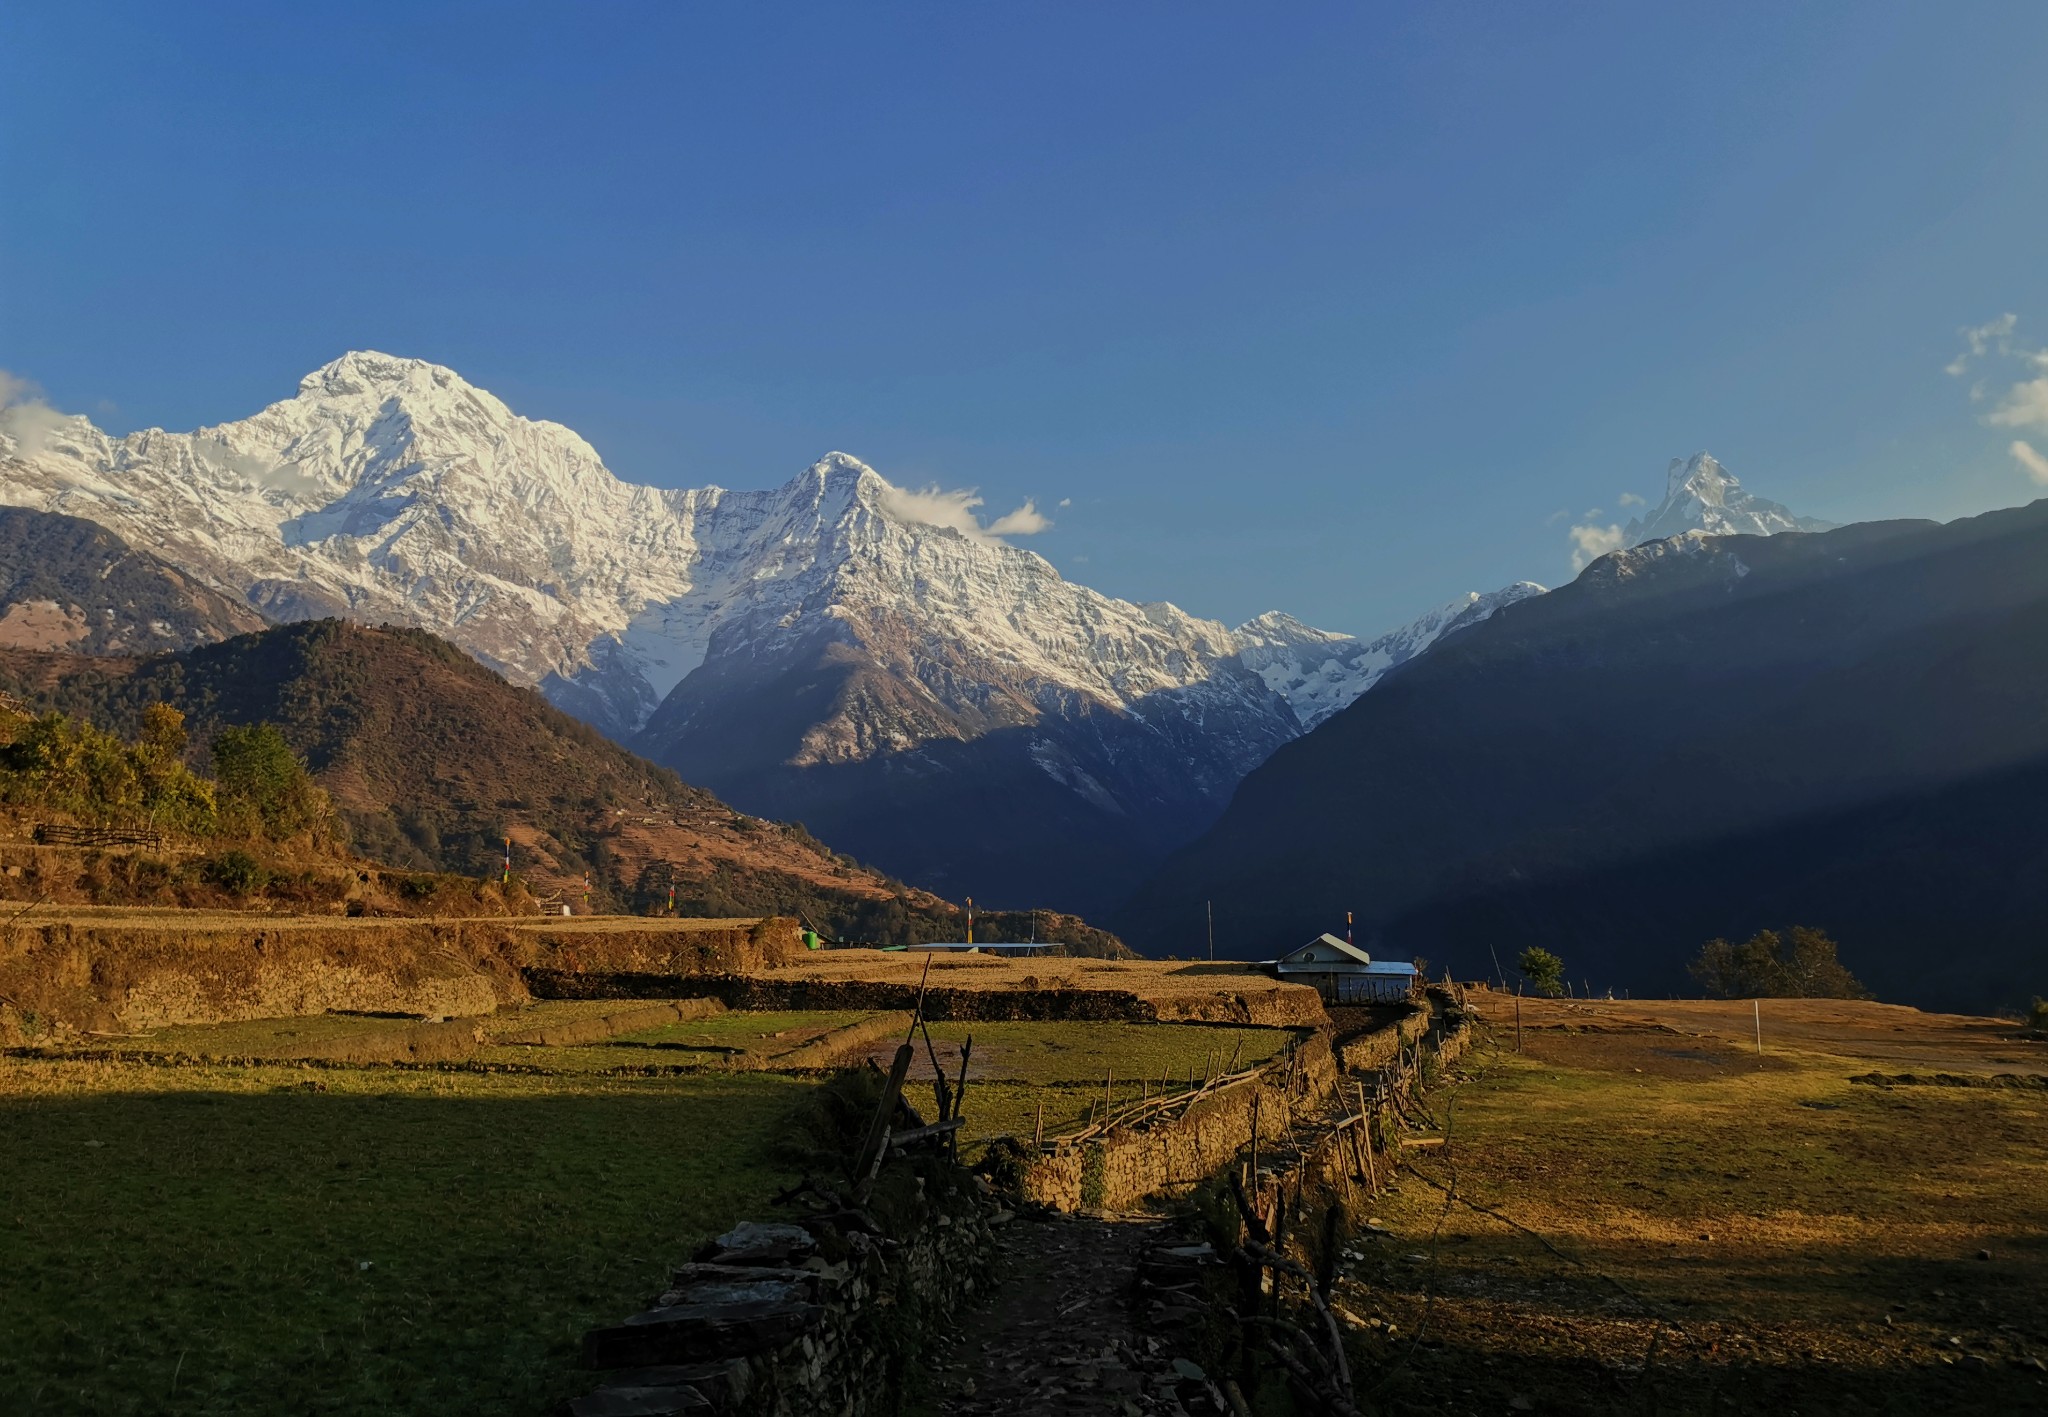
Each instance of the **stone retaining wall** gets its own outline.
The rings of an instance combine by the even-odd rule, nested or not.
[[[536,967],[525,972],[534,995],[545,998],[651,998],[697,996],[717,998],[731,1009],[753,1011],[907,1011],[916,1007],[922,994],[924,1015],[930,1021],[1074,1021],[1231,1024],[1267,1027],[1313,1027],[1327,1023],[1318,996],[1303,988],[1250,988],[1210,994],[1148,998],[1130,991],[1109,989],[932,986],[922,991],[917,984],[842,979],[766,978],[724,973],[681,973],[581,970],[564,972]]]
[[[1203,1181],[1250,1144],[1255,1110],[1261,1135],[1270,1138],[1292,1124],[1298,1115],[1319,1110],[1338,1080],[1334,1056],[1326,1038],[1313,1034],[1284,1057],[1266,1065],[1256,1075],[1196,1101],[1183,1114],[1128,1131],[1120,1130],[1046,1154],[1024,1168],[1020,1186],[1024,1198],[1070,1212],[1086,1208],[1127,1209],[1156,1194]]]
[[[1344,1039],[1338,1046],[1338,1059],[1347,1074],[1361,1074],[1381,1070],[1396,1064],[1403,1049],[1410,1049],[1430,1030],[1432,1023],[1431,1009],[1421,1004],[1409,1004],[1390,1026],[1385,1026]]]
[[[741,1224],[674,1272],[672,1286],[645,1311],[584,1336],[585,1365],[610,1371],[605,1386],[563,1406],[564,1417],[672,1417],[728,1413],[735,1417],[884,1417],[902,1410],[906,1376],[954,1309],[989,1282],[995,1251],[989,1208],[971,1177],[943,1156],[932,1154],[892,1162],[879,1177],[872,1209],[883,1220],[873,1231],[844,1219]]]
[[[782,963],[798,947],[794,920],[633,922],[488,918],[383,920],[202,912],[118,911],[109,908],[50,921],[27,911],[0,930],[0,1044],[35,1042],[70,1031],[114,1032],[337,1012],[408,1014],[427,1018],[476,1017],[541,992],[550,997],[632,997],[603,987],[612,976],[687,979],[695,970],[723,974]],[[547,991],[530,989],[527,977],[586,982],[583,993],[568,983]],[[671,987],[671,997],[705,992]]]

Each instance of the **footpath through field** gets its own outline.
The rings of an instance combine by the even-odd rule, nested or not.
[[[1212,1412],[1213,1406],[1189,1407],[1182,1395],[1190,1389],[1158,1338],[1140,1331],[1129,1295],[1142,1250],[1160,1240],[1169,1227],[1152,1217],[1013,1219],[1001,1234],[1001,1282],[984,1301],[960,1316],[960,1330],[946,1350],[935,1356],[936,1391],[930,1411],[957,1417],[1021,1417],[1045,1413],[1106,1414]]]

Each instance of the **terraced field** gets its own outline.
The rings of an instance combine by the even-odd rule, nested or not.
[[[550,1001],[449,1022],[345,1014],[168,1028],[0,1055],[0,1127],[7,1168],[0,1224],[0,1411],[12,1414],[539,1413],[588,1384],[574,1364],[579,1334],[658,1291],[667,1266],[735,1220],[769,1212],[768,1197],[814,1160],[807,1103],[827,1061],[893,1056],[905,1015],[855,1012],[722,1012],[702,1001]],[[954,1078],[968,1034],[974,1039],[966,1107],[971,1145],[1006,1132],[1074,1126],[1110,1093],[1118,1103],[1209,1069],[1251,1065],[1288,1046],[1291,1030],[1187,1025],[998,1023],[933,1025],[938,1063]],[[931,1058],[921,1044],[909,1096],[921,1108],[932,1101]]]

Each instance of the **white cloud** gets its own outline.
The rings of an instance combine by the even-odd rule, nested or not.
[[[1647,499],[1631,492],[1623,492],[1617,499],[1618,505],[1624,508],[1634,506],[1648,506]]]
[[[1032,535],[1045,531],[1053,525],[1052,521],[1037,511],[1034,499],[1027,499],[1022,505],[988,525],[987,531],[990,536]]]
[[[1561,508],[1549,514],[1545,521],[1545,526],[1553,526],[1568,518],[1570,514],[1567,508]]]
[[[2022,428],[2033,427],[2048,429],[2048,377],[2019,382],[2009,390],[1994,410],[1985,416],[1985,421],[1995,426]]]
[[[1066,509],[1072,506],[1072,498],[1062,498],[1057,504],[1058,509]]]
[[[1972,359],[1982,357],[1989,353],[2008,354],[2013,352],[2013,337],[2017,322],[2016,314],[2008,312],[1991,321],[1977,327],[1966,327],[1959,332],[1965,343],[1965,350],[1956,356],[1944,369],[1948,374],[1959,377],[1966,372]]]
[[[0,368],[0,435],[13,439],[19,456],[33,456],[43,448],[49,438],[64,422],[64,416],[47,403],[38,385]]]
[[[1572,526],[1569,533],[1573,548],[1571,562],[1574,572],[1580,571],[1600,557],[1621,548],[1623,543],[1623,530],[1617,525],[1601,526],[1590,524]]]
[[[942,489],[934,485],[921,490],[901,488],[887,483],[881,497],[883,511],[898,521],[949,528],[981,544],[1000,544],[1003,537],[1039,534],[1053,525],[1052,521],[1039,513],[1032,498],[985,526],[976,511],[986,504],[975,489]]]
[[[2013,359],[2032,374],[2008,385],[1979,420],[1987,426],[2048,431],[2048,351],[2028,344],[2017,336],[2017,316],[2007,313],[1985,324],[1960,330],[1965,349],[1947,367],[1947,373],[1960,376],[1969,370],[1973,361],[1986,358]],[[2048,458],[2025,439],[2016,439],[2008,445],[2008,454],[2034,482],[2048,486]],[[1992,386],[1999,380],[1974,379],[1968,395],[1974,404],[1993,400]]]
[[[2048,485],[2048,458],[2024,440],[2014,440],[2009,447],[2009,452],[2031,479],[2038,484]]]
[[[1603,515],[1603,509],[1596,507],[1587,510],[1583,515],[1589,522]]]

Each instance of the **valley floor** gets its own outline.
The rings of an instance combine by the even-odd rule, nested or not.
[[[1398,1191],[1382,1196],[1341,1289],[1369,1402],[1391,1412],[2048,1412],[2048,1092],[2041,1083],[1988,1085],[1996,1076],[2048,1074],[2048,1045],[2015,1037],[2012,1026],[1867,1004],[1765,1001],[1760,1057],[1750,1004],[1523,1001],[1519,1052],[1513,998],[1475,994],[1492,1034],[1464,1059],[1465,1080],[1431,1096],[1443,1141],[1408,1149]]]

